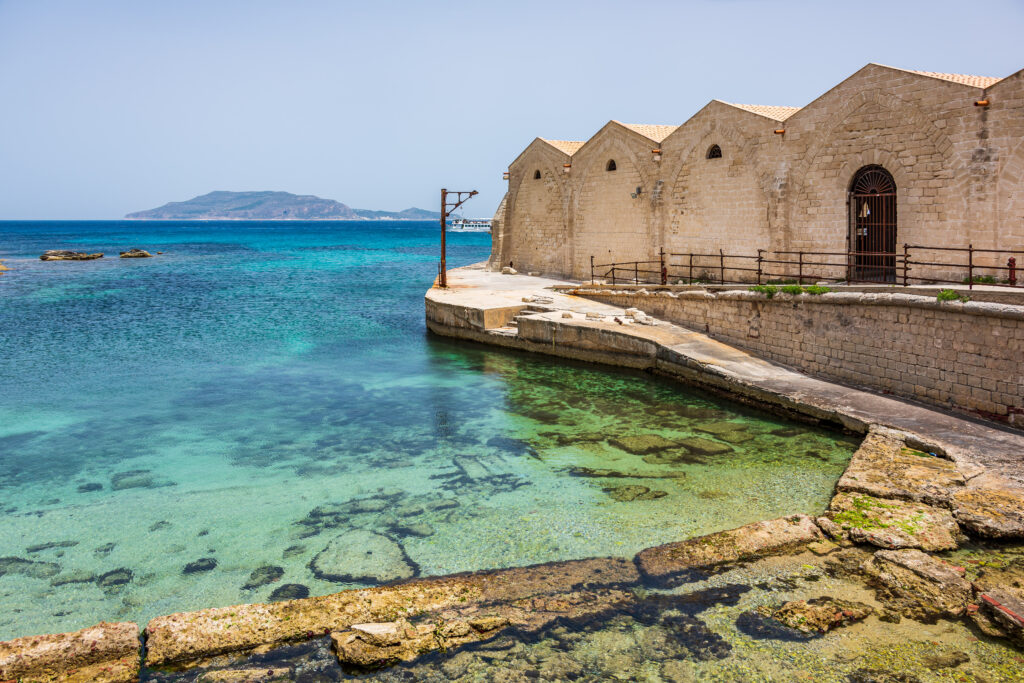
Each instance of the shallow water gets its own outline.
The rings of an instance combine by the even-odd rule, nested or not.
[[[320,595],[358,584],[316,577],[309,564],[333,538],[359,528],[378,533],[384,548],[401,550],[384,569],[426,575],[602,555],[628,556],[645,547],[787,513],[822,511],[856,443],[851,437],[770,417],[642,374],[560,362],[427,337],[421,299],[436,270],[436,230],[432,224],[358,223],[0,223],[0,256],[11,269],[0,278],[0,637],[66,630],[108,619],[145,620],[179,610],[266,600],[284,584],[296,584]],[[489,250],[489,235],[450,234],[450,265],[482,261]],[[38,255],[50,247],[107,252],[108,258],[87,262],[39,262]],[[167,253],[153,259],[123,260],[108,257],[131,246]],[[267,583],[243,589],[262,566]]]

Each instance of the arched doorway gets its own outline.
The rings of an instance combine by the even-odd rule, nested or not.
[[[895,181],[890,173],[881,166],[871,165],[862,168],[855,174],[851,186],[849,199],[850,219],[850,245],[853,252],[853,271],[850,279],[886,282],[894,282],[896,277],[897,201]]]

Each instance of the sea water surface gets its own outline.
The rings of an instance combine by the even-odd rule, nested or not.
[[[382,578],[437,574],[593,556],[629,556],[643,548],[782,514],[821,512],[856,444],[853,438],[763,414],[642,374],[519,354],[427,336],[422,297],[436,275],[438,231],[432,223],[350,222],[120,222],[0,222],[0,257],[11,270],[0,274],[0,639],[79,628],[103,619],[140,621],[176,611],[337,591],[374,581],[360,574],[367,564]],[[451,233],[448,240],[451,267],[486,259],[489,234]],[[84,262],[40,262],[46,248],[106,252],[105,259]],[[118,260],[117,253],[133,247],[164,253],[151,259]],[[367,539],[381,560],[376,565],[356,556]]]

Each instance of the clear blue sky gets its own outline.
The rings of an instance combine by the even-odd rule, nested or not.
[[[585,140],[611,118],[634,123],[681,124],[713,97],[742,103],[804,105],[870,61],[914,69],[1005,76],[1024,66],[1024,3],[1019,0],[956,2],[797,2],[745,0],[661,1],[429,2],[281,0],[129,0],[0,0],[0,219],[57,218],[107,218],[216,190],[274,189],[333,198],[362,209],[436,208],[438,188],[481,190],[466,208],[467,215],[490,215],[505,192],[501,172],[535,136]]]

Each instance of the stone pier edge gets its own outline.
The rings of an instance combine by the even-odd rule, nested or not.
[[[136,622],[100,623],[74,632],[22,637],[0,643],[0,683],[40,681],[123,683],[138,681],[143,668],[187,669],[221,655],[243,655],[347,630],[354,624],[395,620],[414,613],[439,611],[460,603],[491,605],[521,598],[525,595],[493,595],[493,586],[518,582],[535,568],[547,577],[552,567],[578,567],[583,576],[597,576],[587,570],[587,564],[623,561],[616,558],[593,558],[412,580],[378,587],[349,589],[329,595],[270,603],[245,604],[177,613],[152,619],[141,632]],[[599,344],[580,336],[581,320],[558,320],[546,314],[528,316],[526,337],[504,329],[487,329],[481,324],[494,310],[467,311],[464,303],[444,302],[432,289],[426,298],[427,326],[432,333],[501,347],[602,364],[650,371],[746,404],[802,420],[832,424],[860,434],[875,432],[913,448],[953,460],[967,482],[984,481],[984,489],[1014,490],[1018,488],[972,460],[973,447],[965,449],[942,438],[867,419],[862,414],[800,392],[788,393],[690,356],[659,341],[650,329],[590,326],[600,336]],[[603,587],[670,586],[672,577],[722,565],[793,552],[828,537],[810,516],[793,515],[641,550],[629,561],[636,575],[615,583],[602,580]],[[526,305],[503,306],[497,324],[504,324]],[[543,578],[524,582],[535,589],[538,581],[551,581],[551,592],[580,585],[557,585],[560,579]],[[706,557],[707,547],[725,548],[723,556]],[[540,330],[551,342],[527,338]],[[742,548],[733,548],[735,538],[746,539]],[[850,459],[852,464],[865,447],[867,440]]]

